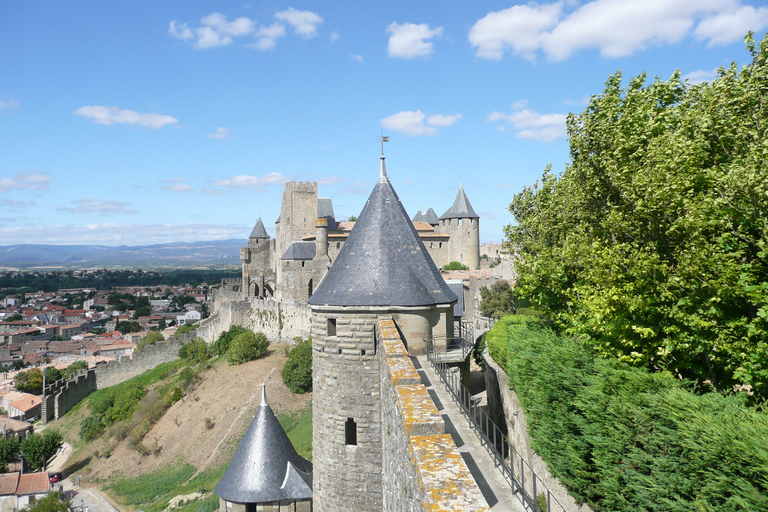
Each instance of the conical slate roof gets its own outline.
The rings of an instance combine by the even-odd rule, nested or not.
[[[226,501],[237,503],[259,503],[283,500],[303,500],[312,498],[312,464],[297,454],[285,432],[266,401],[265,385],[262,383],[262,402],[244,436],[224,476],[215,487],[214,491],[218,496]]]
[[[307,303],[314,305],[355,306],[423,306],[452,303],[458,299],[445,282],[422,242],[414,226],[386,175],[384,157],[382,156],[381,178],[374,188],[337,258]]]
[[[440,217],[440,220],[444,219],[461,218],[479,218],[472,207],[461,185],[459,191],[452,206]]]
[[[412,222],[423,222],[424,215],[421,209],[419,209],[412,219]]]
[[[422,221],[434,226],[439,224],[439,219],[432,207],[430,207],[424,215]]]
[[[271,238],[266,231],[262,221],[260,217],[259,218],[252,231],[249,238]]]

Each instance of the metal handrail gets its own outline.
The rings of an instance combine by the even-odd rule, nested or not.
[[[446,340],[445,344],[447,353],[461,350],[462,356],[462,360],[466,358],[468,354],[474,350],[474,343],[462,336],[456,336],[452,337],[444,336],[430,336],[423,339],[428,351],[433,350],[434,352],[435,342],[441,340]]]
[[[441,359],[443,355],[434,351],[434,346],[427,342],[427,360],[463,414],[485,448],[519,500],[526,510],[537,512],[565,512],[566,510],[555,497],[543,481],[509,442],[508,438],[504,433],[493,421],[483,408],[478,405],[467,388],[463,386],[455,367],[451,367]],[[546,497],[546,509],[539,508],[537,501],[538,496]],[[526,483],[526,473],[532,477]]]

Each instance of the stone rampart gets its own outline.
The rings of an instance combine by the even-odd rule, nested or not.
[[[532,449],[527,427],[527,420],[521,404],[515,391],[509,388],[509,379],[503,369],[490,357],[486,348],[483,354],[484,371],[488,405],[491,417],[497,425],[507,427],[509,442],[516,454],[528,462],[529,466],[524,468],[524,481],[530,481],[533,477],[531,471],[535,472],[538,478],[545,484],[552,494],[564,508],[566,512],[593,512],[587,504],[578,504],[558,479],[553,476],[544,460]]]
[[[392,318],[378,321],[377,343],[381,348],[382,446],[383,470],[382,486],[384,511],[412,512],[428,510],[479,511],[490,510],[452,438],[445,430],[445,423],[427,391],[410,359]]]
[[[118,384],[138,375],[163,363],[173,361],[179,358],[179,350],[183,344],[197,336],[194,331],[188,334],[171,337],[167,341],[145,346],[141,352],[135,352],[132,358],[122,357],[105,365],[96,368],[96,379],[97,389],[101,389]]]
[[[308,305],[304,302],[279,301],[249,297],[245,300],[227,301],[228,300],[217,301],[216,312],[208,319],[201,322],[197,334],[210,344],[222,333],[234,325],[250,329],[256,332],[263,332],[270,341],[289,343],[296,337],[309,338],[311,331],[311,311]]]

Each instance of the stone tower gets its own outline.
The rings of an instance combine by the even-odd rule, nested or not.
[[[444,281],[426,249],[387,177],[384,158],[382,154],[380,177],[342,249],[310,299],[313,339],[313,414],[314,508],[321,512],[382,510],[382,427],[380,393],[380,349],[376,342],[376,326],[379,316],[392,317],[413,354],[423,351],[423,338],[433,335],[442,335],[453,330],[453,305],[458,299]]]
[[[439,218],[439,230],[450,236],[449,261],[459,261],[473,270],[479,268],[479,217],[472,207],[461,185],[459,191],[452,206]]]
[[[265,291],[268,282],[274,278],[273,265],[271,260],[272,250],[272,241],[263,224],[261,218],[259,218],[249,237],[248,247],[241,248],[242,276],[242,291],[244,297],[262,297],[273,294]]]
[[[302,240],[303,237],[314,234],[315,228],[315,221],[318,217],[318,199],[317,182],[287,182],[283,193],[280,216],[276,223],[275,266],[278,290],[282,289],[282,271],[280,260],[293,242]],[[278,291],[278,298],[282,292]]]

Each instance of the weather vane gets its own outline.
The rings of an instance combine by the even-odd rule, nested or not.
[[[381,142],[381,148],[382,156],[384,153],[383,149],[383,145],[385,142],[389,142],[389,136],[384,136],[382,135],[376,139]]]

